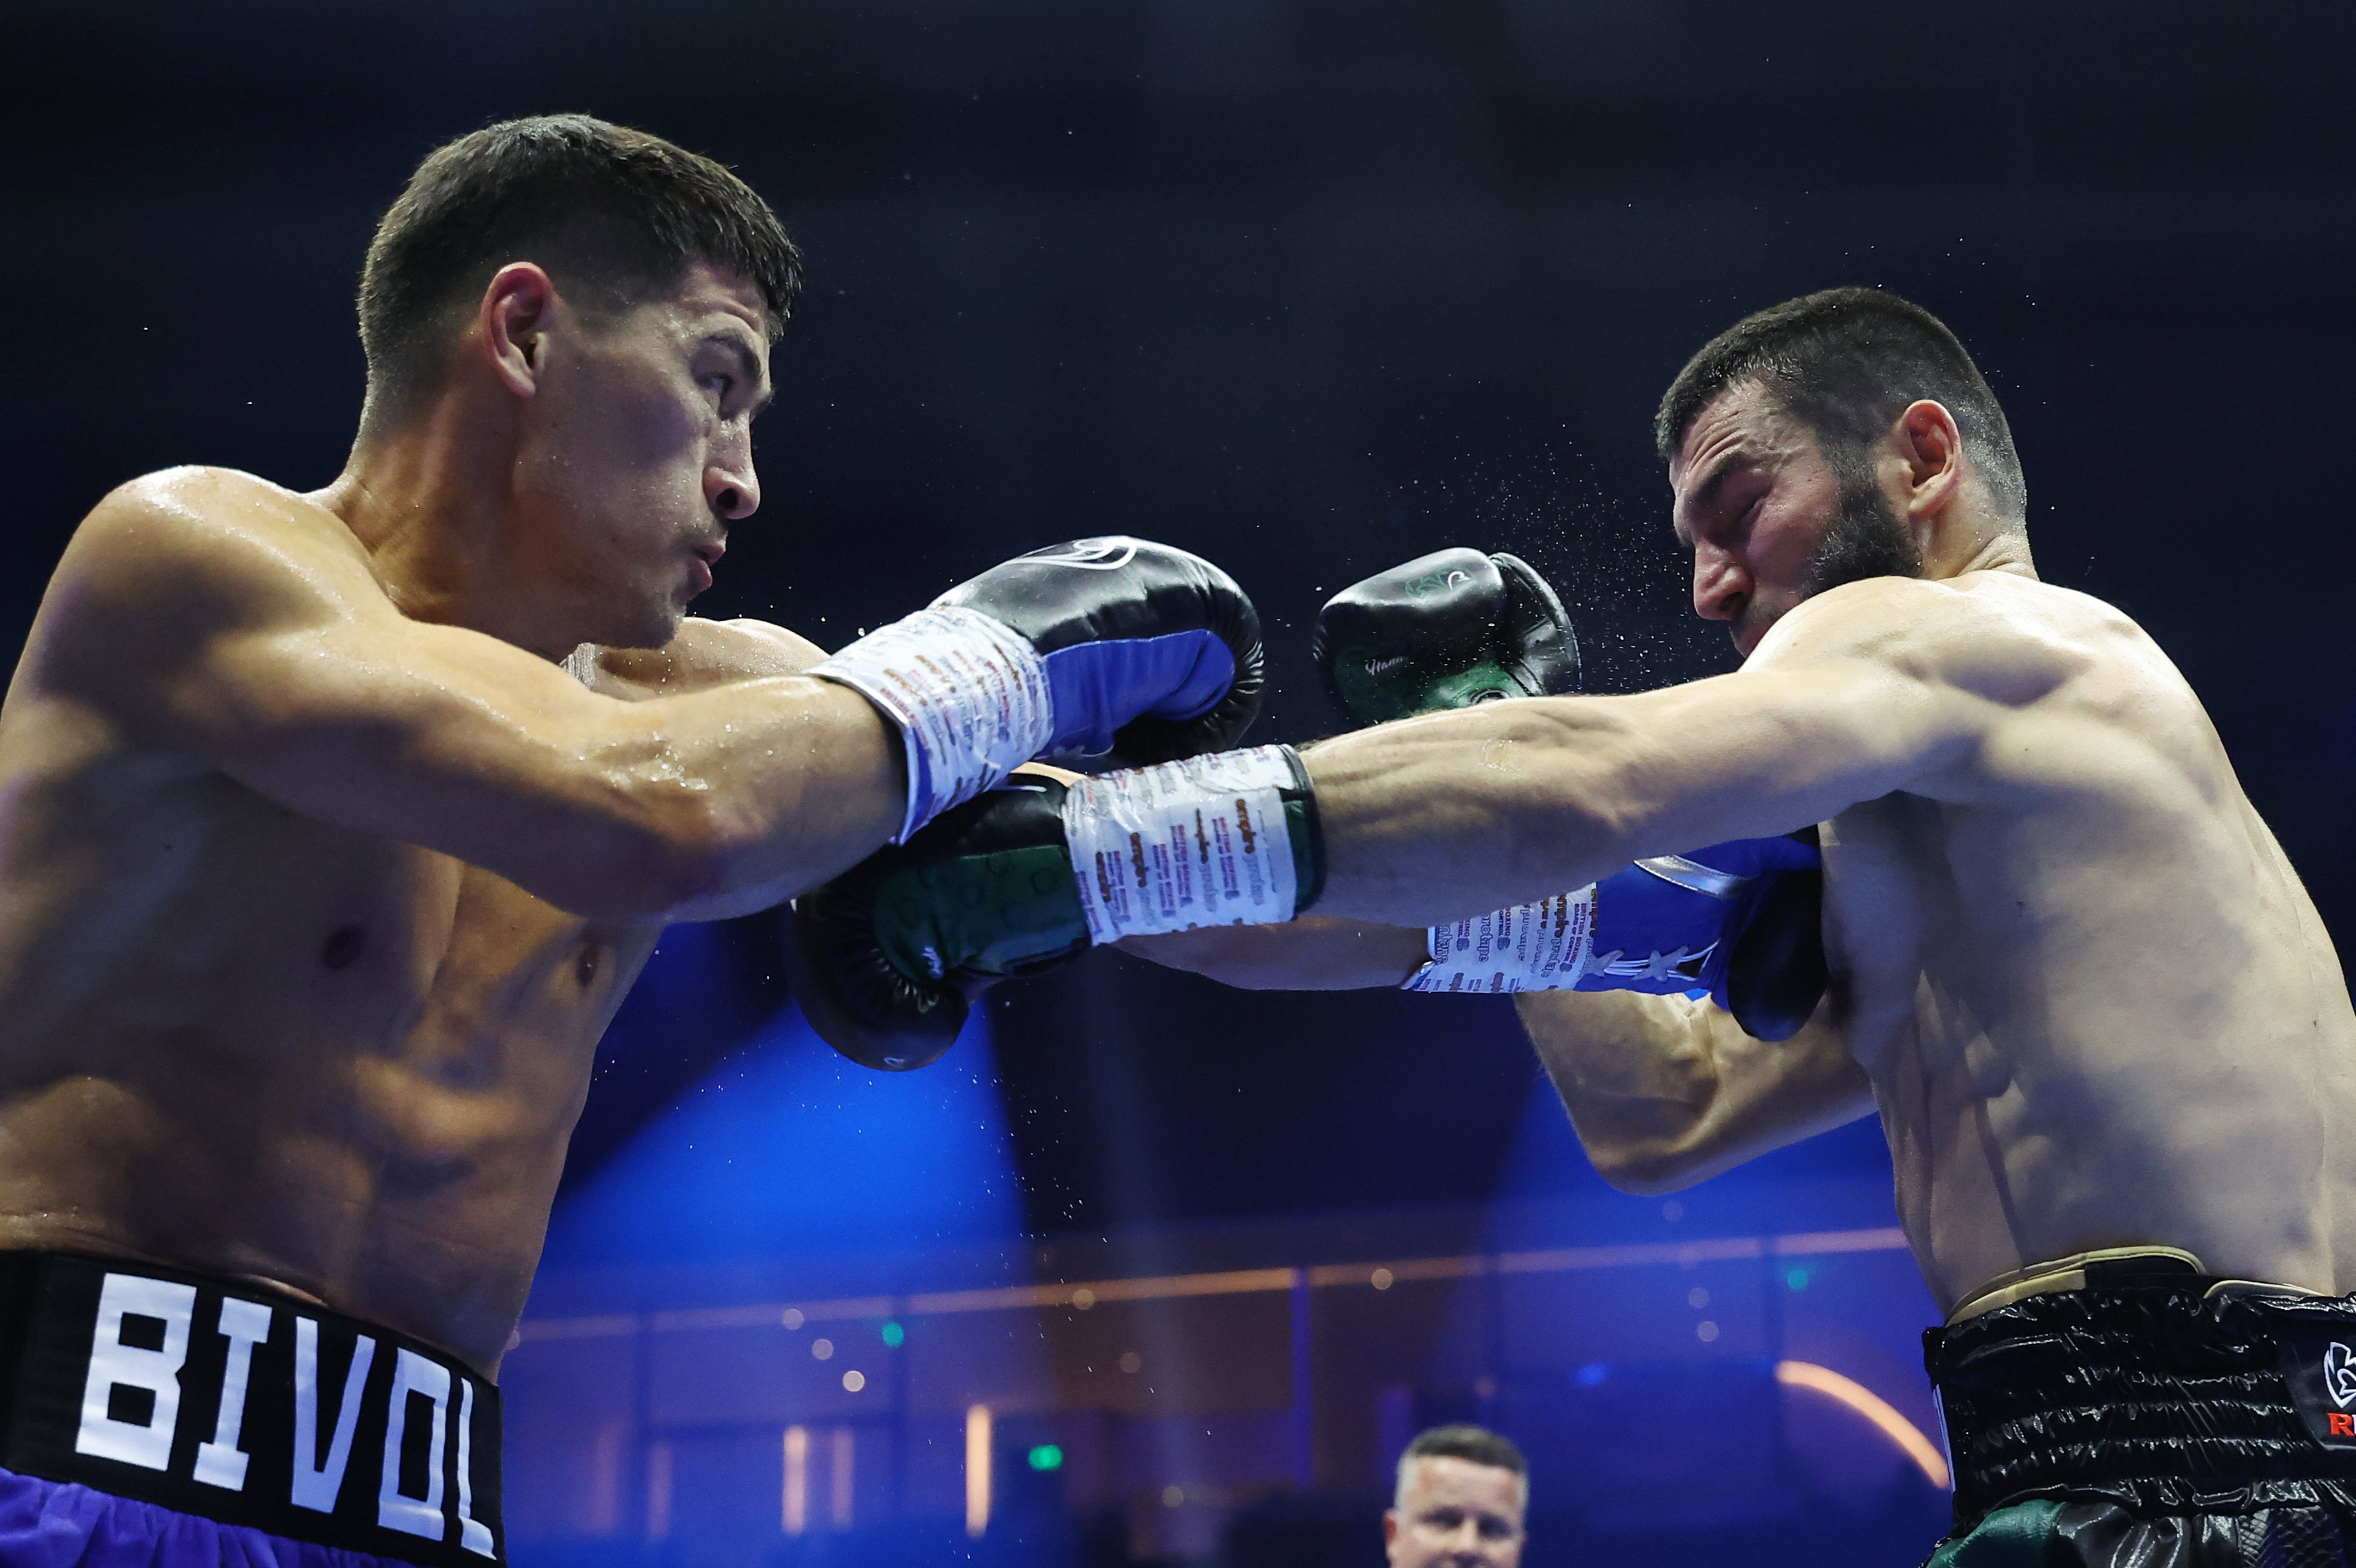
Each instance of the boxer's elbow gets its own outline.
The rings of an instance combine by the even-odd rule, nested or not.
[[[1676,1022],[1676,1009],[1657,1006],[1665,999],[1622,992],[1546,994],[1526,999],[1522,1013],[1582,1145],[1600,1175],[1617,1189],[1645,1197],[1681,1189],[1709,1175],[1713,1130],[1722,1108],[1723,1080],[1706,1040],[1690,1030],[1662,1026]]]
[[[1709,1173],[1707,1165],[1672,1146],[1642,1143],[1620,1145],[1589,1145],[1590,1157],[1600,1176],[1615,1189],[1636,1197],[1660,1197],[1681,1191],[1699,1182]]]
[[[1647,1101],[1622,1102],[1600,1115],[1593,1108],[1572,1113],[1573,1125],[1598,1174],[1612,1188],[1633,1196],[1664,1196],[1695,1184],[1708,1174],[1706,1151],[1696,1147],[1696,1136],[1705,1121],[1704,1114],[1687,1103]]]

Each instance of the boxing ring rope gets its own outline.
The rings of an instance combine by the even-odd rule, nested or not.
[[[1031,1309],[1089,1311],[1098,1305],[1291,1293],[1294,1333],[1298,1339],[1312,1290],[1361,1289],[1383,1293],[1403,1283],[1509,1278],[1655,1266],[1904,1252],[1908,1244],[1901,1230],[1886,1228],[1400,1258],[1378,1261],[1094,1279],[1081,1281],[527,1319],[519,1328],[521,1343],[536,1344],[693,1331],[779,1328]],[[1951,1488],[1950,1468],[1937,1443],[1882,1396],[1848,1376],[1814,1362],[1785,1359],[1772,1363],[1776,1384],[1832,1401],[1865,1422],[1938,1490]],[[965,1509],[968,1532],[979,1538],[991,1516],[991,1411],[977,1404],[966,1411]],[[807,1518],[806,1457],[792,1450],[809,1438],[798,1425],[787,1433],[785,1533],[799,1534]],[[1295,1402],[1300,1420],[1308,1419],[1302,1347],[1295,1345]],[[667,1526],[668,1495],[660,1499]]]
[[[520,1343],[616,1337],[640,1332],[743,1328],[1062,1307],[1086,1311],[1100,1303],[1136,1302],[1352,1286],[1388,1289],[1394,1283],[1564,1273],[1652,1265],[1902,1251],[1909,1245],[1901,1229],[1890,1228],[1430,1257],[1378,1262],[1269,1268],[951,1291],[530,1319],[519,1326]]]

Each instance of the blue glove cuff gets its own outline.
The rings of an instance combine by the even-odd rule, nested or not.
[[[1180,722],[1201,716],[1217,704],[1234,683],[1237,667],[1233,651],[1214,631],[1196,629],[1142,638],[1120,638],[1071,645],[1045,655],[1043,661],[1052,699],[1053,728],[1044,753],[1098,755],[1112,750],[1115,731],[1141,714]],[[1138,692],[1169,692],[1151,706],[1140,709]]]

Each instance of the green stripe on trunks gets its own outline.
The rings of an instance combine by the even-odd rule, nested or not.
[[[2040,1498],[1993,1510],[1964,1535],[1944,1541],[1924,1563],[1923,1568],[2048,1568],[2050,1546],[2055,1537],[2062,1503]]]

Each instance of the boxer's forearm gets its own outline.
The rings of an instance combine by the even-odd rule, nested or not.
[[[1689,1186],[1758,1156],[1872,1112],[1871,1088],[1826,1010],[1789,1040],[1771,1044],[1746,1036],[1723,1010],[1706,1001],[1622,992],[1553,992],[1516,997],[1521,1019],[1598,1173],[1622,1190],[1654,1194]]]
[[[1412,924],[1464,917],[1594,881],[1635,859],[1730,839],[1780,835],[1911,784],[1968,737],[1898,678],[1851,661],[1838,667],[1728,676],[1631,697],[1537,699],[1431,715],[1341,736],[1304,752],[1322,820],[1328,877],[1319,912]]]
[[[1621,992],[1532,994],[1516,997],[1516,1011],[1593,1165],[1608,1181],[1629,1190],[1646,1190],[1672,1184],[1669,1157],[1686,1142],[1707,1111],[1719,1084],[1704,1035],[1693,1027],[1693,1004],[1678,998]]]
[[[1398,987],[1426,961],[1427,931],[1309,915],[1282,925],[1211,927],[1165,935],[1130,938],[1119,944],[1122,949],[1163,965],[1196,973],[1234,987],[1257,989],[1332,990]]]
[[[674,921],[720,918],[767,907],[820,884],[873,852],[898,827],[906,798],[905,753],[898,732],[860,695],[830,682],[789,677],[742,682],[696,696],[629,705],[609,725],[604,748],[588,758],[591,773],[622,786],[613,807],[625,837],[619,864],[610,869],[548,867],[548,873],[575,887],[552,900],[563,907],[603,901]]]
[[[301,812],[419,845],[489,869],[561,908],[587,917],[627,921],[711,918],[771,904],[836,875],[884,843],[898,822],[905,790],[898,736],[861,696],[830,683],[800,676],[748,681],[690,696],[626,703],[589,693],[552,667],[525,666],[465,685],[417,659],[396,689],[270,724],[266,736],[233,738],[219,757],[230,773]]]

